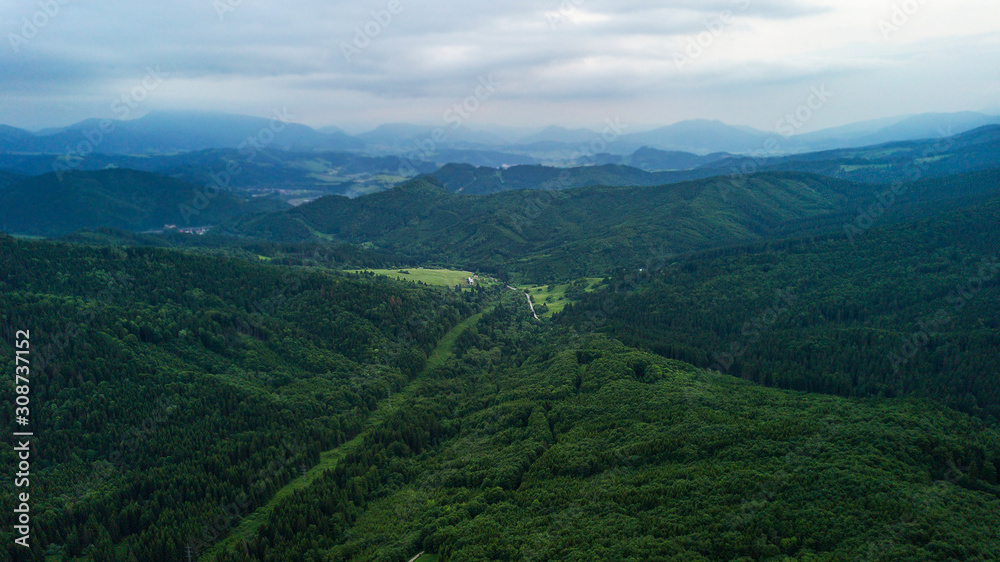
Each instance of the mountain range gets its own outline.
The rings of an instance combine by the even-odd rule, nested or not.
[[[346,150],[222,147],[170,153],[68,155],[0,152],[0,231],[0,277],[0,351],[12,373],[22,356],[30,356],[31,414],[44,436],[32,450],[32,550],[15,550],[11,560],[419,560],[997,560],[1000,550],[1000,313],[1000,229],[1000,126],[987,124],[958,134],[810,152],[690,152],[641,146],[624,154],[573,147],[586,133],[552,128],[531,140],[532,154],[507,147],[440,147],[428,160]],[[726,140],[724,127],[690,123],[691,147]],[[366,141],[393,143],[393,134],[422,135],[427,129],[388,128]],[[0,443],[0,464],[23,462],[13,443]],[[846,136],[901,124],[889,121],[840,132]],[[0,535],[11,546],[18,528],[7,526]],[[0,502],[10,513],[19,503],[8,493]],[[732,142],[761,138],[743,128]],[[685,126],[650,134],[667,140]],[[37,138],[4,128],[5,138]],[[443,154],[472,161],[435,163]]]
[[[64,154],[85,156],[91,152],[110,154],[139,154],[229,148],[253,149],[274,148],[296,150],[360,151],[376,155],[395,155],[439,163],[481,163],[484,157],[468,152],[464,161],[442,155],[441,150],[487,151],[493,153],[489,161],[498,165],[522,162],[503,162],[503,153],[512,158],[532,158],[541,163],[557,163],[580,153],[590,156],[603,152],[626,156],[644,147],[703,155],[721,152],[744,154],[769,150],[786,153],[835,149],[953,135],[987,125],[1000,123],[1000,116],[974,112],[932,113],[880,119],[790,136],[743,126],[732,126],[716,120],[691,120],[644,131],[635,131],[627,124],[618,124],[621,130],[610,136],[599,130],[550,126],[526,135],[523,130],[485,126],[423,125],[400,123],[383,125],[353,137],[334,125],[317,130],[295,123],[295,116],[276,111],[267,118],[204,112],[158,111],[130,121],[89,119],[64,127],[33,132],[0,125],[0,152]]]

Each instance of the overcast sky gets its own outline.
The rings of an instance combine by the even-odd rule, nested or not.
[[[482,87],[465,123],[535,127],[548,124],[596,128],[611,117],[639,128],[702,117],[773,131],[776,121],[808,101],[812,87],[825,87],[832,95],[802,128],[801,132],[867,119],[918,112],[1000,109],[1000,3],[995,0],[678,0],[506,0],[498,3],[479,0],[178,0],[164,1],[0,0],[0,123],[29,128],[65,125],[90,116],[121,116],[115,100],[130,94],[139,99],[129,118],[157,109],[204,109],[264,116],[281,107],[311,126],[337,125],[355,132],[386,122],[443,123],[447,109],[475,94],[482,78],[498,84],[494,93]],[[150,67],[164,76],[161,83],[146,78]]]

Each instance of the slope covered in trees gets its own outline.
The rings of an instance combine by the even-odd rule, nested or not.
[[[215,519],[224,511],[245,515],[303,469],[318,463],[320,452],[352,438],[378,402],[419,372],[437,339],[475,310],[478,292],[461,294],[376,278],[340,275],[153,249],[92,248],[0,238],[0,325],[4,334],[0,349],[7,372],[14,373],[13,337],[16,330],[31,331],[31,416],[36,436],[32,450],[33,552],[26,559],[37,559],[45,553],[77,560],[184,560],[186,545],[197,537],[225,532],[230,520]],[[12,443],[0,444],[0,463],[16,466]],[[14,377],[4,377],[2,392],[14,397]],[[14,494],[4,494],[1,506],[10,514]],[[14,408],[4,408],[3,421],[12,428]],[[9,526],[0,533],[9,548],[14,544]]]
[[[573,337],[530,320],[514,294],[456,341],[456,357],[417,383],[419,388],[383,427],[367,436],[362,447],[312,485],[281,504],[253,539],[217,559],[224,561],[316,559],[405,561],[420,551],[439,554],[442,560],[776,560],[785,559],[987,560],[1000,554],[1000,536],[993,522],[1000,513],[998,434],[975,420],[925,403],[900,400],[853,400],[768,389],[628,348],[612,340]]]
[[[714,167],[717,175],[739,169],[747,173],[758,171],[795,171],[813,173],[854,181],[874,184],[913,181],[922,178],[932,178],[997,168],[1000,164],[1000,125],[992,125],[953,135],[947,130],[939,130],[939,135],[934,138],[790,155],[775,155],[764,147],[756,154],[732,157],[707,164],[696,171],[707,172]]]
[[[287,205],[275,199],[242,197],[221,189],[211,190],[154,174],[129,170],[112,170],[91,172],[61,172],[23,179],[0,190],[0,232],[49,236],[57,236],[85,228],[109,227],[136,231],[162,229],[167,223],[182,227],[212,225],[242,214],[279,210]]]
[[[486,196],[454,195],[427,181],[416,180],[386,192],[355,199],[328,197],[286,212],[241,221],[220,231],[251,237],[292,241],[331,240],[355,243],[371,243],[384,250],[405,254],[420,262],[441,262],[522,275],[537,281],[580,277],[589,274],[609,273],[613,268],[641,264],[654,248],[676,253],[768,237],[782,224],[818,217],[842,210],[857,194],[858,186],[818,176],[776,173],[755,175],[735,184],[728,179],[709,179],[655,187],[592,187],[561,191],[515,191]]]
[[[653,186],[719,175],[717,171],[700,172],[696,171],[676,172],[649,172],[638,168],[615,164],[579,167],[561,168],[537,165],[512,166],[508,168],[476,167],[470,165],[450,164],[428,175],[450,192],[477,195],[516,190],[557,190],[599,185],[604,186]]]
[[[570,326],[597,317],[600,328],[629,344],[705,367],[712,367],[765,384],[801,390],[857,396],[891,396],[909,394],[927,397],[993,421],[1000,420],[1000,314],[994,304],[1000,299],[1000,233],[997,229],[1000,198],[926,220],[883,225],[845,237],[791,240],[708,252],[658,264],[640,274],[622,274],[606,284],[634,289],[575,295],[582,303],[567,308],[561,321]]]

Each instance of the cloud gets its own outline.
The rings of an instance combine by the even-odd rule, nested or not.
[[[892,4],[862,0],[672,0],[515,0],[489,3],[452,0],[292,0],[278,4],[240,0],[181,0],[163,3],[135,2],[86,3],[67,0],[65,5],[17,49],[1,45],[0,121],[25,126],[48,126],[71,115],[81,118],[107,111],[107,104],[142,76],[146,67],[158,65],[172,74],[169,81],[149,103],[151,107],[181,107],[265,113],[275,104],[296,105],[303,119],[314,124],[433,120],[447,104],[468,95],[480,76],[493,75],[505,85],[480,114],[511,124],[534,124],[541,107],[547,121],[571,126],[587,124],[598,114],[655,110],[656,118],[721,117],[753,125],[777,92],[792,92],[821,79],[851,83],[877,72],[878,84],[891,84],[892,77],[911,82],[922,72],[918,55],[938,40],[957,47],[944,51],[938,79],[955,86],[954,100],[988,106],[985,93],[975,100],[961,92],[982,92],[989,73],[978,79],[967,70],[975,65],[961,47],[982,49],[999,35],[989,28],[998,12],[994,5],[972,0],[926,4],[886,41],[878,23],[892,14]],[[20,36],[24,20],[36,17],[37,4],[0,3],[0,33]],[[828,113],[843,121],[867,114],[883,105],[873,92]],[[679,68],[677,54],[685,55],[693,42],[702,44],[697,56]]]

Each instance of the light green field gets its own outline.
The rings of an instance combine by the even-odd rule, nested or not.
[[[542,305],[547,307],[548,311],[538,316],[543,317],[551,317],[555,314],[563,311],[566,306],[576,301],[566,298],[566,291],[570,288],[570,284],[563,284],[561,285],[545,285],[541,286],[527,285],[522,285],[519,288],[530,293],[533,302],[536,308]],[[584,278],[586,285],[584,289],[585,292],[592,292],[603,282],[603,278]]]
[[[846,173],[857,172],[855,171],[870,169],[885,169],[890,166],[883,164],[873,164],[871,165],[842,165],[841,170]]]
[[[469,286],[467,279],[474,275],[472,272],[440,269],[404,268],[406,269],[384,270],[376,269],[363,271],[391,277],[400,280],[420,282],[430,285],[453,287],[458,285],[465,286]]]
[[[918,164],[927,164],[936,162],[947,159],[951,156],[948,155],[936,155],[936,156],[924,158],[917,159],[916,162]]]

